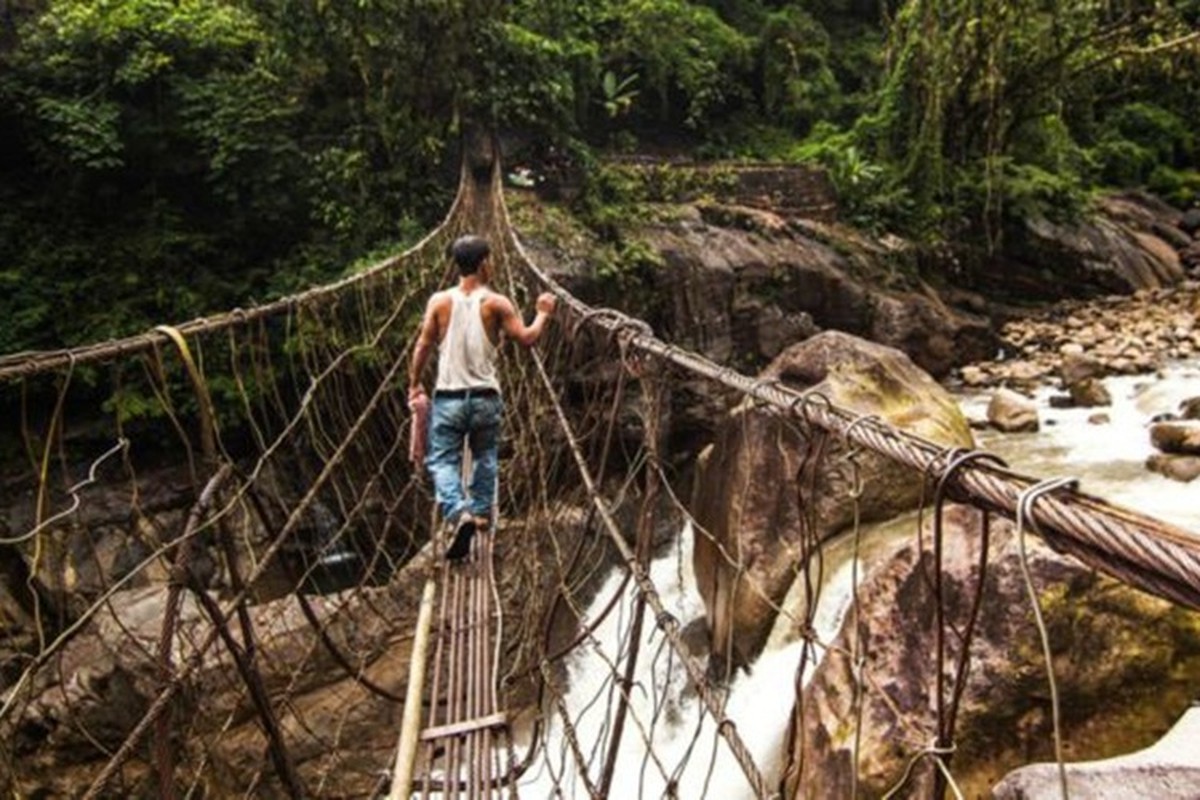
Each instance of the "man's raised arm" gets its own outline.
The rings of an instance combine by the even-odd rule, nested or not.
[[[556,305],[556,298],[550,292],[543,292],[537,299],[535,305],[537,312],[535,317],[531,324],[525,325],[512,303],[507,297],[500,297],[501,328],[507,336],[525,347],[529,347],[536,343],[541,336],[549,319],[553,313]]]

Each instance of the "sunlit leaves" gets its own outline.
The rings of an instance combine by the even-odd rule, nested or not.
[[[122,165],[121,154],[123,147],[118,128],[121,107],[110,101],[98,101],[78,98],[38,97],[32,102],[37,118],[43,124],[48,141],[61,151],[67,162],[94,169],[118,167]]]

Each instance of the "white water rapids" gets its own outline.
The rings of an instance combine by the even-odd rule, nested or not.
[[[689,689],[687,674],[648,610],[643,629],[636,681],[609,797],[626,798],[676,796],[682,798],[753,798],[747,779],[694,691]],[[594,782],[600,777],[612,724],[609,699],[615,695],[613,672],[624,670],[622,644],[632,624],[630,609],[636,590],[632,583],[626,589],[627,600],[596,629],[594,638],[568,665],[569,689],[565,699]],[[777,782],[781,747],[792,705],[794,678],[800,655],[800,643],[763,653],[749,674],[740,673],[729,688],[725,710],[770,785]],[[540,758],[519,784],[521,797],[588,798],[588,792],[564,737],[562,719],[548,708],[546,758]],[[650,573],[666,609],[684,625],[705,613],[692,574],[692,527],[687,525],[672,550],[652,563]],[[833,578],[816,620],[820,638],[831,638],[839,627],[849,598],[849,565]],[[620,585],[621,575],[615,571],[601,588],[589,613],[597,614]],[[667,792],[670,782],[676,783],[673,796]]]
[[[1160,376],[1107,378],[1114,405],[1101,409],[1054,409],[1049,406],[1050,389],[1036,394],[1043,427],[1037,434],[1006,435],[987,431],[977,434],[979,447],[997,453],[1019,472],[1040,477],[1079,477],[1082,490],[1200,533],[1200,485],[1179,483],[1148,471],[1143,462],[1152,451],[1146,426],[1151,415],[1177,411],[1180,400],[1200,395],[1200,361],[1171,364]],[[664,797],[736,799],[754,796],[742,771],[688,683],[684,670],[647,610],[634,689],[610,798]],[[801,646],[783,620],[749,674],[740,673],[729,689],[725,708],[770,786],[778,784],[782,746],[793,704],[795,675]],[[565,698],[593,782],[599,779],[612,729],[616,679],[624,670],[622,643],[629,633],[634,585],[629,584],[625,601],[599,626],[592,641],[568,665],[568,693]],[[523,798],[585,798],[589,795],[564,736],[562,720],[552,708],[546,708],[547,746],[518,786]],[[667,609],[684,625],[705,613],[692,574],[692,531],[689,525],[671,551],[651,564],[651,576]],[[818,641],[831,641],[842,624],[852,592],[851,548],[844,540],[828,550],[816,621]],[[870,561],[871,539],[911,535],[912,523],[908,521],[864,529],[862,559]],[[620,585],[621,574],[615,571],[598,593],[588,618],[594,618]],[[989,396],[964,396],[961,403],[969,416],[982,417]],[[1103,424],[1088,423],[1089,415],[1106,412],[1111,420]]]
[[[1151,375],[1110,377],[1103,380],[1113,399],[1111,407],[1054,409],[1049,404],[1049,397],[1057,392],[1044,387],[1035,394],[1042,430],[1025,434],[1003,434],[990,430],[977,432],[977,445],[1006,459],[1014,470],[1038,477],[1077,477],[1081,480],[1080,490],[1188,529],[1200,535],[1200,482],[1182,483],[1148,471],[1145,466],[1146,458],[1153,453],[1147,423],[1158,413],[1178,413],[1180,401],[1200,396],[1200,360],[1172,362],[1162,370],[1162,377]],[[971,418],[985,418],[989,394],[964,397],[963,408]],[[1110,421],[1093,425],[1087,421],[1094,414],[1106,414]]]

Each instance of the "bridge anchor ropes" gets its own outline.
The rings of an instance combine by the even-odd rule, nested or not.
[[[494,608],[493,535],[473,536],[468,556],[461,562],[443,561],[440,575],[441,595],[434,624],[434,580],[427,583],[419,615],[399,743],[389,800],[419,798],[481,798],[504,794],[515,797],[515,772],[509,716],[498,707],[494,661],[500,619]],[[429,682],[428,719],[421,723],[426,678]],[[430,629],[434,636],[432,659],[427,658]]]

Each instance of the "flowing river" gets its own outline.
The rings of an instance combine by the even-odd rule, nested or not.
[[[1109,377],[1103,382],[1113,398],[1111,407],[1056,409],[1048,403],[1055,390],[1044,388],[1035,393],[1042,429],[1035,433],[1005,434],[990,430],[976,432],[978,446],[1005,458],[1013,469],[1032,476],[1047,477],[1063,476],[1080,478],[1080,490],[1186,528],[1200,535],[1200,482],[1182,483],[1149,471],[1145,466],[1146,458],[1153,453],[1148,428],[1151,418],[1159,414],[1178,412],[1181,400],[1200,396],[1200,360],[1173,362],[1162,370],[1162,377],[1151,375]],[[989,394],[964,396],[962,405],[970,418],[985,418]],[[1097,424],[1088,421],[1094,414],[1106,414],[1110,421]]]
[[[642,633],[639,667],[610,797],[750,798],[754,796],[743,773],[694,691],[690,689],[684,668],[648,612]],[[800,656],[799,642],[764,651],[749,673],[740,673],[728,688],[724,713],[737,723],[737,730],[770,785],[778,781],[780,750],[791,709],[792,689]],[[609,700],[618,692],[610,679],[614,670],[623,669],[624,644],[631,626],[630,610],[635,590],[630,583],[623,613],[615,610],[598,628],[587,653],[568,663],[569,690],[565,699],[582,749],[591,762],[590,778],[598,780],[612,724]],[[703,616],[704,610],[692,571],[692,527],[687,525],[672,550],[652,563],[650,573],[666,609],[684,625]],[[549,711],[546,754],[520,783],[522,797],[590,797],[566,742],[561,717]],[[849,600],[849,563],[832,574],[815,622],[821,639],[831,639],[840,626]],[[621,583],[621,575],[614,571],[598,594],[589,614],[598,614]]]

